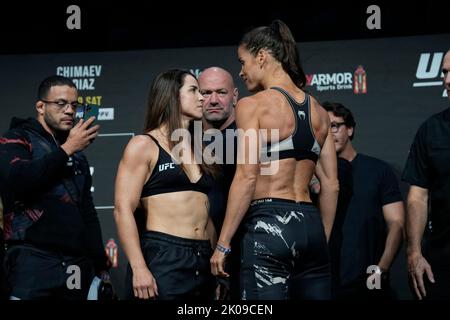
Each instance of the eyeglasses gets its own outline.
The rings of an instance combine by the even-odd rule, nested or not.
[[[55,101],[42,100],[41,98],[41,102],[42,101],[45,103],[53,104],[57,106],[59,110],[66,109],[68,105],[75,109],[80,105],[78,101],[76,101],[70,102],[63,99]]]
[[[337,133],[342,125],[345,125],[345,122],[332,122],[330,126],[333,133]]]

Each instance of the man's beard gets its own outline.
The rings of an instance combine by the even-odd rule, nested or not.
[[[65,142],[69,134],[72,127],[67,129],[63,129],[58,127],[58,122],[54,119],[47,116],[44,116],[44,121],[46,122],[47,126],[51,128],[55,133],[55,138],[60,142]]]
[[[228,119],[230,115],[228,113],[224,113],[224,117],[223,117],[220,119],[208,119],[208,117],[206,116],[204,116],[205,120],[215,128],[220,128]]]

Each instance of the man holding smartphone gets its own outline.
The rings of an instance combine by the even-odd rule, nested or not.
[[[25,119],[12,118],[10,129],[0,139],[0,189],[4,207],[4,235],[7,246],[5,266],[10,290],[10,299],[36,299],[53,298],[74,300],[86,299],[90,284],[95,274],[99,275],[107,270],[107,258],[104,251],[100,225],[90,192],[92,181],[87,160],[82,152],[98,134],[99,125],[90,126],[96,118],[75,122],[78,95],[76,86],[70,79],[59,76],[51,76],[42,81],[39,87],[36,105],[37,117]]]

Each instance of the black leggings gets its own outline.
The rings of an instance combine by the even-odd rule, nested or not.
[[[216,281],[210,270],[210,260],[212,253],[211,245],[209,240],[199,240],[187,239],[155,231],[146,231],[141,237],[141,245],[144,258],[149,269],[156,281],[158,292],[157,300],[213,300]],[[127,281],[127,299],[133,299],[134,297],[132,282],[132,269],[128,264]]]
[[[331,295],[331,278],[328,247],[321,218],[316,207],[309,203],[299,203],[289,200],[268,198],[253,201],[246,216],[244,223],[244,233],[241,245],[241,298],[254,300],[309,299],[319,300],[330,299]]]

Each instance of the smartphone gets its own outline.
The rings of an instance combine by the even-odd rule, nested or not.
[[[90,126],[91,126],[95,125],[97,120],[98,120],[99,110],[99,106],[94,104],[81,104],[77,107],[76,116],[77,118],[81,119],[81,118],[85,121],[87,121],[90,117],[95,116],[95,120],[94,121]]]

